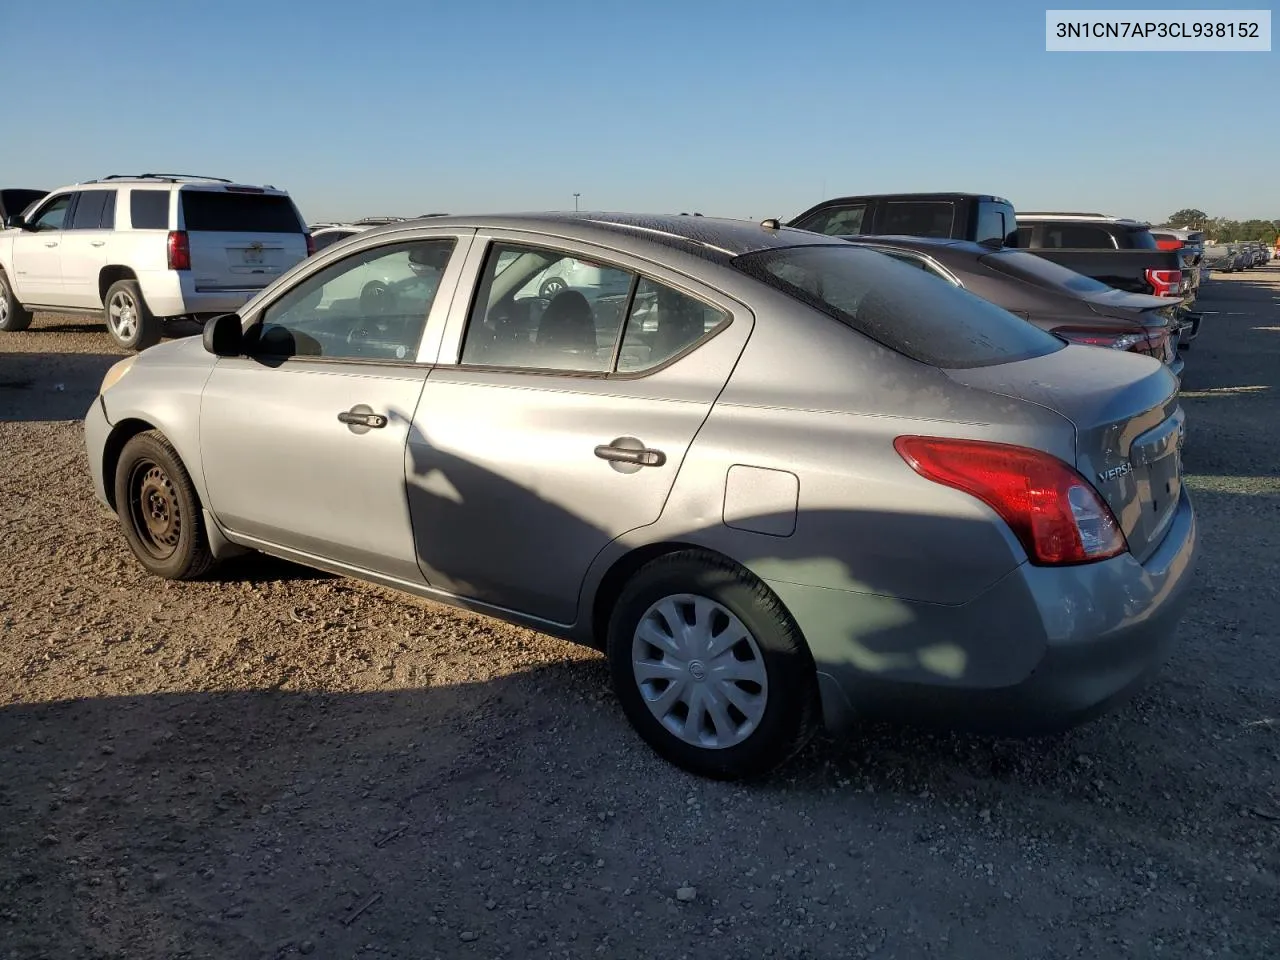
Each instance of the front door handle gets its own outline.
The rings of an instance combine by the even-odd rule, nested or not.
[[[95,240],[90,242],[92,247],[100,247],[105,245],[105,241],[101,240]]]
[[[44,245],[50,248],[55,247],[58,245],[57,241],[46,241]]]
[[[380,414],[369,412],[362,412],[354,408],[353,410],[340,412],[337,416],[338,421],[351,426],[362,426],[372,428],[382,428],[386,426],[389,418]]]
[[[666,456],[662,451],[645,447],[641,441],[630,437],[616,438],[612,443],[595,446],[594,452],[597,457],[610,462],[630,465],[660,467],[666,463]]]

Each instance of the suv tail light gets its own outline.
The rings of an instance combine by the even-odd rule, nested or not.
[[[189,239],[187,231],[170,231],[167,240],[167,255],[168,269],[175,270],[189,270],[191,266]]]
[[[1155,296],[1179,296],[1181,292],[1182,274],[1181,270],[1146,269],[1145,273],[1148,281],[1153,288]]]
[[[1164,250],[1176,250],[1181,249],[1184,245],[1184,241],[1174,238],[1168,239],[1156,238],[1157,248]]]
[[[314,255],[316,251],[316,247],[314,238],[310,232],[305,233],[306,249],[306,253],[308,257]]]
[[[957,489],[986,503],[1003,519],[1021,543],[1033,565],[1064,565],[1094,562],[1119,555],[1129,548],[1112,512],[1089,482],[1068,464],[1042,451],[1004,443],[938,437],[900,436],[893,441],[896,450],[913,470],[931,481]]]

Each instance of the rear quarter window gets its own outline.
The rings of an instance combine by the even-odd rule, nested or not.
[[[166,190],[135,189],[130,191],[130,221],[133,229],[169,229],[169,212],[170,192]]]
[[[1062,341],[1005,310],[945,280],[884,255],[849,244],[838,246],[812,245],[757,252],[737,257],[732,264],[744,273],[825,314],[909,358],[941,368],[958,369],[993,365],[1045,355],[1064,348]]]
[[[290,199],[280,194],[249,194],[207,190],[183,190],[180,195],[185,229],[191,232],[300,233],[305,231]]]

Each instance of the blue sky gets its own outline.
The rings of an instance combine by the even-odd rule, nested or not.
[[[1157,219],[1190,204],[1217,216],[1280,218],[1280,53],[1045,53],[1045,8],[1102,7],[1100,2],[989,2],[669,0],[570,2],[329,0],[184,3],[131,0],[0,0],[0,35],[6,39],[3,185],[52,187],[105,174],[158,170],[210,174],[287,188],[309,220],[368,215],[572,208],[575,190],[584,209],[700,212],[728,216],[788,216],[829,195],[902,190],[967,190],[997,193],[1025,209],[1087,209]],[[1251,4],[1200,1],[1187,8],[1237,9]],[[1110,7],[1168,9],[1170,3],[1121,2]]]

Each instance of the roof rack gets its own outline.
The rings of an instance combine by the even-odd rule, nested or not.
[[[121,179],[132,180],[141,180],[152,179],[173,182],[185,180],[196,180],[229,183],[234,182],[225,178],[197,175],[162,173],[145,173],[134,175],[122,175],[114,174],[85,182],[90,183],[95,183]]]
[[[408,219],[404,217],[384,216],[375,216],[373,217],[367,217],[352,221],[352,225],[366,226],[390,224],[391,223],[402,222]]]

